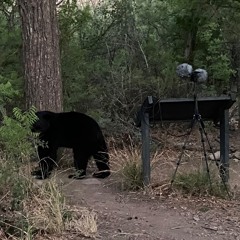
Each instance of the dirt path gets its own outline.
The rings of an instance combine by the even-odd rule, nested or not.
[[[98,235],[97,239],[108,240],[200,240],[240,240],[240,201],[222,201],[214,199],[194,198],[173,197],[163,198],[159,198],[148,196],[144,196],[142,192],[134,193],[124,193],[117,190],[113,186],[109,186],[109,179],[99,180],[89,177],[83,180],[77,180],[73,181],[67,178],[68,173],[65,173],[59,177],[63,183],[63,190],[70,204],[79,206],[83,206],[94,210],[97,214]],[[240,174],[240,162],[231,161],[230,166],[232,170],[230,179],[234,186],[239,184]],[[230,136],[230,146],[231,150],[238,150],[240,145],[239,132],[233,132]],[[74,240],[85,239],[86,238],[79,238]]]
[[[238,212],[240,212],[240,205],[232,202],[228,205],[220,205],[214,202],[210,203],[200,204],[187,200],[186,202],[182,201],[167,199],[163,200],[149,199],[144,198],[141,194],[132,193],[124,194],[115,190],[110,187],[106,187],[107,180],[98,180],[89,177],[83,180],[71,181],[64,175],[60,178],[64,180],[63,189],[67,198],[71,204],[89,207],[91,209],[95,210],[98,216],[98,231],[99,235],[96,239],[111,240],[131,240],[135,239],[144,240],[158,240],[204,240],[208,239],[229,240],[240,240],[240,220]]]

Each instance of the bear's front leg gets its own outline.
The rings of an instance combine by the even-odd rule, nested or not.
[[[37,179],[45,179],[49,177],[53,168],[55,164],[56,166],[57,149],[48,147],[48,148],[40,146],[38,148],[38,153],[40,161],[39,160],[39,165],[40,169],[38,170],[33,171],[31,174]]]

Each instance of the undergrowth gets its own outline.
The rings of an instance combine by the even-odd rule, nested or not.
[[[153,175],[155,174],[155,180],[160,182],[155,182],[151,181],[151,187],[160,189],[165,192],[159,195],[171,195],[171,191],[176,191],[183,195],[202,197],[203,196],[213,196],[226,199],[229,199],[231,193],[228,184],[224,184],[220,178],[218,169],[211,168],[210,174],[207,174],[206,169],[202,169],[202,166],[198,166],[190,172],[186,171],[177,174],[171,189],[171,182],[172,174],[174,171],[175,165],[171,164],[171,160],[168,159],[166,153],[164,157],[163,152],[155,151],[151,156],[151,179],[154,179]],[[141,148],[131,144],[127,146],[124,144],[121,148],[113,147],[111,151],[111,162],[113,174],[113,183],[122,190],[139,190],[144,188],[142,170],[142,159]],[[160,194],[157,191],[156,194]]]
[[[142,159],[141,148],[134,146],[130,144],[129,146],[124,146],[121,148],[113,148],[111,152],[111,156],[110,156],[112,160],[111,163],[113,175],[113,183],[118,186],[122,190],[139,190],[144,188],[143,178],[142,163]],[[155,164],[157,161],[157,153],[155,153],[151,158],[151,169],[153,169]]]
[[[14,108],[12,117],[8,116],[2,111],[3,120],[0,129],[0,143],[1,147],[0,156],[0,195],[2,196],[0,199],[0,239],[24,240],[37,239],[44,239],[46,235],[60,235],[64,236],[64,232],[70,235],[69,231],[72,231],[73,235],[77,233],[84,236],[93,237],[97,234],[96,214],[85,208],[71,208],[67,205],[60,186],[55,175],[45,181],[38,181],[33,179],[31,175],[31,169],[32,167],[31,158],[36,155],[36,144],[38,144],[37,135],[32,134],[30,128],[31,124],[35,121],[35,107],[26,112],[22,112],[20,109]]]
[[[196,171],[189,173],[181,173],[177,175],[175,180],[173,186],[174,187],[182,192],[182,194],[186,194],[188,195],[201,197],[204,196],[214,196],[222,198],[227,198],[228,196],[228,186],[226,185],[222,182],[220,177],[215,173],[209,173],[209,175],[206,171],[202,170],[196,170]]]
[[[113,160],[115,161],[111,162],[113,175],[114,183],[119,186],[122,190],[137,190],[141,188],[143,188],[142,173],[142,168],[140,151],[138,149],[134,148],[129,148],[125,147],[122,149],[118,149],[114,148],[111,154],[111,159],[115,159]]]

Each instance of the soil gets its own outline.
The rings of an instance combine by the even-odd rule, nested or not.
[[[100,180],[92,178],[90,174],[86,179],[73,181],[67,178],[68,173],[64,173],[61,177],[63,184],[63,191],[70,205],[84,206],[96,212],[97,216],[98,233],[95,239],[112,240],[191,240],[204,240],[209,239],[228,240],[240,240],[240,202],[236,196],[234,200],[225,200],[212,197],[202,197],[186,196],[175,194],[163,194],[156,191],[157,187],[134,192],[122,191],[109,183],[109,179]],[[239,132],[231,132],[230,139],[230,147],[238,150],[240,145]],[[240,178],[238,174],[236,174],[239,163],[232,162],[235,175],[230,176],[231,182],[237,189]],[[87,239],[83,237],[77,237],[74,239]]]
[[[207,239],[240,239],[240,213],[240,203],[235,201],[219,201],[211,199],[160,198],[144,196],[144,193],[122,193],[105,186],[105,182],[90,178],[80,181],[69,182],[65,189],[65,193],[71,204],[85,206],[96,211],[98,218],[98,239],[112,240],[113,239],[119,240],[128,239],[175,240],[186,240],[194,239],[198,240]]]

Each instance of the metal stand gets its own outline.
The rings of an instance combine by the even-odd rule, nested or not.
[[[230,196],[226,183],[228,179],[227,163],[224,164],[223,160],[222,158],[220,163],[218,162],[214,153],[207,134],[204,123],[199,112],[198,105],[198,101],[196,91],[196,84],[194,81],[194,99],[195,107],[193,117],[191,124],[190,129],[188,132],[178,160],[177,165],[172,178],[171,183],[171,188],[173,184],[176,176],[177,171],[181,162],[184,152],[184,151],[189,140],[189,138],[195,125],[198,124],[201,140],[203,152],[206,168],[207,173],[209,181],[210,189],[212,192],[212,183],[210,175],[209,166],[207,158],[205,143],[205,138],[212,154],[214,158],[214,160],[219,170],[220,176],[225,189],[227,193],[229,198],[230,198]],[[226,153],[225,152],[221,154],[221,155]]]

